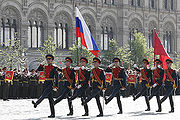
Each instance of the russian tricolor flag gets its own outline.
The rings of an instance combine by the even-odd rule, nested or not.
[[[81,44],[86,47],[89,51],[97,57],[98,57],[99,50],[95,42],[89,29],[82,16],[78,8],[76,7],[75,6],[76,21],[76,37],[80,37],[81,39]]]

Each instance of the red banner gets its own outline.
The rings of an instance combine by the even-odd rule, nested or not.
[[[12,71],[6,71],[5,76],[5,80],[10,81],[14,80],[13,79],[14,72]]]
[[[111,83],[112,74],[110,73],[106,73],[105,75],[106,79],[106,82]]]
[[[43,71],[41,72],[39,72],[39,81],[45,81],[45,76]]]
[[[135,75],[129,75],[128,78],[128,83],[134,83],[135,84],[136,79]]]

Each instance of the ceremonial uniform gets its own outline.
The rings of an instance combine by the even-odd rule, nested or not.
[[[14,73],[13,82],[13,98],[17,99],[19,96],[19,83],[20,75],[16,72]]]
[[[5,69],[3,72],[3,80],[5,81],[2,82],[3,88],[3,99],[4,101],[8,100],[9,94],[10,81],[9,80],[5,80],[6,68]]]
[[[154,84],[153,87],[151,95],[150,94],[149,99],[150,101],[155,94],[156,97],[158,106],[158,110],[155,112],[161,112],[161,108],[160,97],[160,91],[162,86],[164,74],[164,70],[161,68],[156,67],[153,71]],[[158,61],[160,60],[155,60]],[[161,64],[161,61],[160,62]]]
[[[3,75],[1,74],[3,74],[1,70],[0,71],[0,99],[2,99],[3,93],[3,83],[4,79],[3,81]]]
[[[25,73],[24,73],[21,78],[23,83],[22,82],[23,86],[23,98],[28,98],[29,96],[28,92],[29,94],[28,88],[29,90],[29,76]]]
[[[58,73],[57,69],[59,69],[51,64],[47,65],[43,65],[41,64],[38,68],[37,70],[40,71],[44,71],[45,77],[45,81],[44,83],[45,87],[44,85],[44,90],[42,94],[36,102],[32,101],[33,105],[34,103],[34,108],[36,108],[38,104],[40,104],[47,96],[48,98],[50,106],[51,114],[51,115],[47,117],[55,117],[54,103],[53,96],[53,87],[57,87],[58,85]],[[50,59],[54,60],[54,57],[51,55],[46,55],[46,58],[47,60]]]
[[[70,112],[70,113],[66,115],[70,116],[68,115],[73,115],[73,109],[72,100],[71,102],[69,96],[71,96],[71,90],[74,89],[75,89],[75,74],[73,68],[67,67],[59,71],[62,71],[63,75],[61,79],[61,83],[62,82],[64,87],[63,88],[62,94],[55,100],[54,104],[56,104],[60,102],[65,97],[67,98]],[[71,58],[67,57],[64,59],[67,61],[71,61],[71,64],[72,62]]]
[[[173,91],[176,87],[177,89],[178,83],[177,78],[176,71],[170,68],[166,69],[165,70],[165,74],[166,78],[165,81],[165,85],[166,91],[164,97],[160,100],[161,104],[168,98],[166,97],[169,97],[170,105],[171,105],[171,109],[170,113],[173,112],[174,112],[174,104],[172,96],[173,95]],[[167,62],[171,61],[169,62],[172,63],[172,61],[168,59],[165,61]]]
[[[84,65],[82,68],[78,68],[80,69],[75,72],[78,74],[78,78],[77,87],[74,92],[74,94],[70,99],[71,101],[75,99],[75,98],[79,96],[81,97],[81,99],[82,103],[84,99],[85,101],[86,95],[86,91],[89,86],[88,82],[89,82],[90,75],[90,71],[86,70],[88,69],[86,68],[83,69]],[[82,116],[88,116],[89,112],[88,110],[88,106],[86,103],[84,106],[85,114]],[[81,61],[84,60],[87,62],[87,59],[83,57],[82,59],[81,57]]]
[[[92,90],[91,95],[86,98],[88,99],[84,99],[86,100],[81,104],[83,105],[87,104],[94,96],[96,100],[96,101],[100,114],[96,116],[98,117],[103,116],[103,111],[100,101],[100,91],[105,88],[106,88],[106,85],[104,71],[102,69],[98,68],[94,68],[92,69],[91,70],[92,86]],[[98,58],[94,58],[93,60],[94,62],[98,61],[100,64],[100,60]]]
[[[134,101],[140,97],[140,96],[144,94],[146,103],[147,105],[147,109],[144,111],[150,111],[150,106],[148,96],[148,91],[150,87],[153,83],[152,82],[152,71],[150,69],[144,68],[140,70],[136,69],[139,71],[140,71],[141,77],[140,75],[140,79],[142,79],[141,86],[142,84],[142,90],[141,88],[140,92],[137,93],[133,98]],[[143,61],[148,62],[145,58]]]
[[[37,95],[37,87],[38,83],[37,76],[35,73],[31,73],[30,78],[30,85],[29,86],[30,90],[29,88],[30,93],[30,97],[33,98],[35,98]]]
[[[111,71],[112,73],[113,91],[111,95],[110,95],[108,99],[107,98],[105,104],[107,104],[115,97],[117,98],[117,102],[119,109],[119,114],[122,114],[122,106],[120,98],[120,92],[121,94],[120,90],[125,89],[126,83],[126,77],[124,69],[119,67],[115,67],[111,69],[108,67],[106,70],[106,72],[110,72]]]

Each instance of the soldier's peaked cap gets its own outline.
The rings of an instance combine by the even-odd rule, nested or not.
[[[87,64],[88,62],[87,58],[83,57],[81,57],[80,61],[85,61]]]
[[[98,61],[98,63],[101,63],[101,60],[99,58],[95,57],[94,56],[93,61]]]
[[[50,54],[47,54],[46,56],[46,60],[48,58],[52,58],[54,61],[54,56]]]

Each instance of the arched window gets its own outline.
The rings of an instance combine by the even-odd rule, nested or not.
[[[112,0],[112,5],[114,5],[114,0]]]
[[[171,10],[174,10],[174,0],[171,0]]]
[[[14,46],[14,40],[13,42],[14,38],[15,32],[17,32],[17,27],[16,29],[17,24],[16,26],[16,20],[14,19],[12,20],[12,24],[10,20],[11,19],[4,19],[6,20],[2,19],[1,20],[2,25],[1,28],[1,45],[6,46],[10,46],[8,45]],[[10,40],[12,41],[9,41]]]
[[[131,0],[131,6],[134,6],[134,0]]]
[[[153,8],[154,10],[155,6],[155,0],[151,0],[151,8]]]
[[[114,39],[113,38],[113,28],[112,27],[108,28],[108,27],[103,28],[105,27],[101,27],[102,31],[101,32],[101,49],[104,50],[108,50],[109,39],[110,40]]]
[[[168,5],[166,4],[168,4],[167,0],[164,0],[164,7],[167,11],[168,7]]]
[[[141,0],[137,0],[137,6],[140,7],[141,7]]]
[[[64,26],[61,22],[60,24],[55,23],[55,27],[56,25],[54,32],[55,43],[57,47],[57,48],[62,49],[67,49],[68,47],[68,24],[64,24]]]
[[[132,29],[130,29],[129,36],[129,40],[130,44],[135,38],[134,37],[134,31],[135,29],[133,27]],[[131,43],[130,46],[130,51],[132,47],[131,48]]]
[[[104,0],[104,4],[107,4],[107,0]]]
[[[31,48],[37,48],[41,47],[44,40],[44,32],[43,23],[42,21],[38,23],[37,21],[31,22],[33,21],[28,21],[29,24],[28,29],[28,47]]]
[[[163,42],[165,50],[169,53],[171,53],[171,46],[172,36],[172,32],[170,31],[166,31],[163,37]]]

